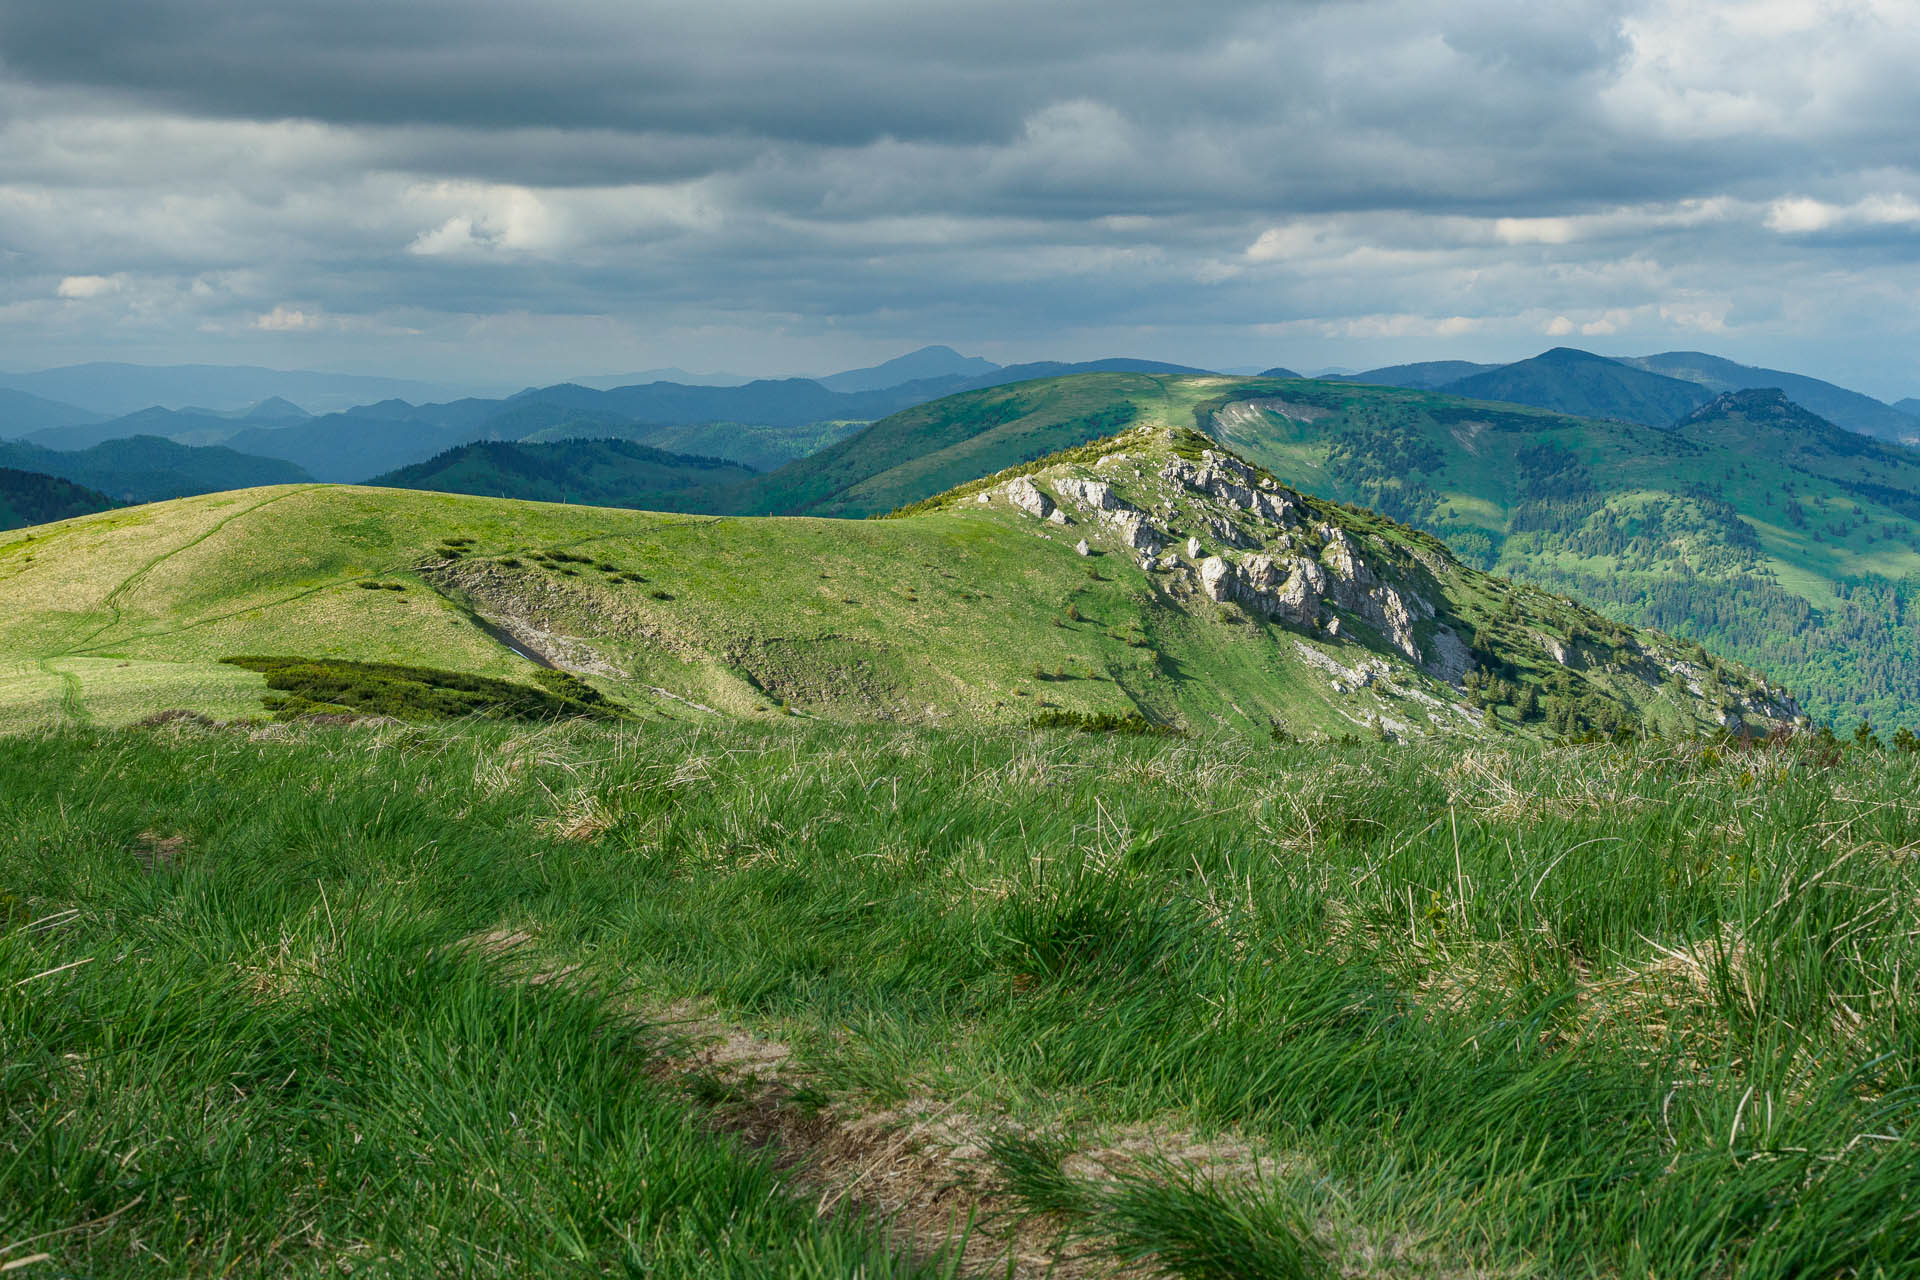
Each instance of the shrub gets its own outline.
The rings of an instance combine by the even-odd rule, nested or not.
[[[1153,721],[1136,711],[1118,714],[1106,712],[1088,713],[1057,709],[1044,711],[1030,720],[1029,727],[1035,729],[1066,729],[1089,733],[1105,733],[1151,737],[1183,737],[1187,734],[1179,726]]]
[[[401,665],[299,657],[241,656],[222,659],[225,663],[264,674],[270,693],[265,703],[276,719],[286,720],[314,714],[378,715],[407,720],[428,720],[480,716],[497,719],[544,720],[574,716],[621,719],[626,713],[580,679],[562,671],[543,670],[535,674],[535,687],[464,673]]]

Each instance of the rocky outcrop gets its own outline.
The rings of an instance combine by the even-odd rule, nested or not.
[[[1073,502],[1079,506],[1095,512],[1118,511],[1132,509],[1130,504],[1121,499],[1110,484],[1103,481],[1069,477],[1054,481],[1054,489],[1061,499]]]
[[[1203,590],[1213,601],[1234,603],[1260,616],[1285,621],[1302,627],[1318,624],[1327,584],[1326,571],[1315,561],[1302,557],[1279,561],[1261,553],[1236,564],[1214,555],[1201,562],[1200,575]]]
[[[1055,510],[1055,503],[1027,477],[1021,476],[1007,484],[1007,500],[1019,511],[1039,519],[1045,519]]]
[[[1198,464],[1175,456],[1159,472],[1161,478],[1209,497],[1280,527],[1288,527],[1298,523],[1298,507],[1273,481],[1239,459],[1207,450]]]
[[[1160,549],[1166,543],[1166,535],[1146,520],[1142,513],[1134,510],[1103,513],[1103,521],[1120,539],[1125,546],[1149,556],[1157,555]]]

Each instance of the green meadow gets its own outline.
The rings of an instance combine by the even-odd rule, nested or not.
[[[981,729],[770,723],[219,725],[187,716],[150,729],[64,728],[0,742],[0,1262],[31,1275],[1081,1276],[1431,1276],[1898,1277],[1920,1268],[1920,1158],[1916,1154],[1916,756],[1875,745],[1348,746]]]

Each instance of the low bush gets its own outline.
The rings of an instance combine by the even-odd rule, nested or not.
[[[541,671],[536,675],[537,687],[475,675],[412,666],[297,657],[236,656],[221,661],[265,675],[270,692],[265,705],[280,720],[316,715],[386,716],[404,720],[432,720],[468,717],[538,721],[570,717],[617,718],[626,714],[578,678],[560,671]]]
[[[1151,737],[1182,737],[1187,735],[1180,727],[1151,720],[1138,712],[1116,713],[1088,713],[1057,709],[1043,712],[1030,720],[1030,727],[1034,729],[1067,729],[1090,733],[1104,733]]]

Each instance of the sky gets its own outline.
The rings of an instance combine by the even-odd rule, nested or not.
[[[1346,0],[1342,3],[1125,0],[677,0],[0,0],[0,366],[21,369],[96,359],[263,364],[511,384],[666,366],[751,373],[830,372],[939,342],[1001,362],[1131,355],[1216,367],[1360,368],[1418,359],[1510,360],[1561,344],[1618,355],[1691,348],[1826,377],[1891,400],[1920,392],[1920,1]]]

